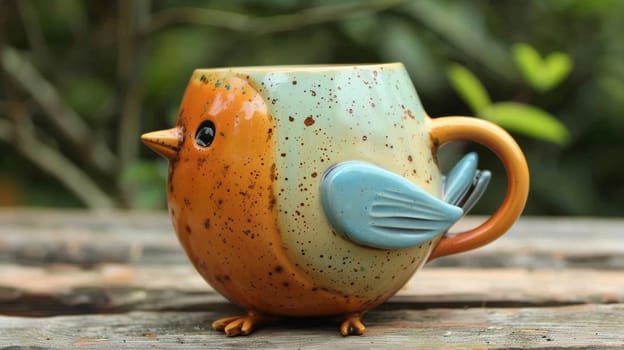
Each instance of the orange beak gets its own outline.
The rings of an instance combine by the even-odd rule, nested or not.
[[[142,142],[156,152],[169,160],[174,159],[178,153],[183,140],[183,131],[181,127],[174,127],[174,128],[146,133],[141,136]]]

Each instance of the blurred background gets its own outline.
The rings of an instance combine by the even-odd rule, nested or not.
[[[138,143],[141,132],[172,127],[185,86],[194,68],[248,65],[404,62],[430,116],[471,115],[496,122],[512,133],[526,153],[532,176],[526,215],[622,216],[624,205],[624,1],[616,0],[489,0],[349,0],[238,0],[222,1],[188,0],[85,1],[75,0],[0,0],[0,206],[30,206],[157,209],[165,207],[166,162]],[[489,192],[474,212],[487,215],[498,206],[505,188],[504,170],[492,154],[474,144],[457,144],[443,149],[442,168],[468,150],[478,150],[482,168],[493,169],[494,179]]]

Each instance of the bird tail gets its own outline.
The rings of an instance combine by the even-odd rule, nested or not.
[[[448,203],[462,208],[464,215],[472,209],[482,196],[486,189],[491,179],[491,172],[488,170],[477,170],[478,157],[476,153],[472,152],[463,157],[453,168],[443,180],[443,185],[444,201]]]

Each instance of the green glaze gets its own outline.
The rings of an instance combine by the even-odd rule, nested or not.
[[[232,72],[249,80],[267,101],[275,124],[276,160],[276,184],[274,191],[277,198],[279,225],[282,231],[283,245],[291,259],[318,285],[329,286],[345,294],[372,297],[400,288],[426,259],[431,249],[431,244],[392,251],[379,250],[357,245],[336,234],[324,216],[319,195],[319,186],[322,175],[330,165],[347,160],[361,160],[380,166],[404,177],[436,196],[440,196],[440,175],[432,155],[425,113],[407,73],[401,64],[358,66],[288,67],[264,69],[260,68],[233,68]]]

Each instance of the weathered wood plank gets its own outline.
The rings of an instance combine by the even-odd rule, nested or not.
[[[429,266],[515,267],[546,268],[590,268],[619,270],[624,269],[624,220],[619,218],[545,217],[522,217],[505,235],[496,241],[479,249],[462,254],[450,256],[435,261]],[[456,229],[460,231],[474,227],[485,219],[478,217],[469,217],[459,222]]]
[[[31,265],[57,263],[70,263],[87,267],[103,262],[154,264],[186,263],[186,259],[180,249],[166,213],[58,211],[13,209],[1,209],[0,214],[0,262],[15,262]],[[624,219],[550,218],[522,218],[505,236],[490,245],[474,251],[434,261],[430,266],[499,267],[560,267],[615,269],[624,269]],[[458,224],[456,230],[461,230],[475,226],[484,219],[479,217],[467,217]]]
[[[408,308],[399,310],[383,306],[368,313],[364,319],[368,329],[365,336],[343,338],[337,333],[338,323],[326,320],[286,321],[259,330],[250,337],[229,338],[208,328],[212,320],[235,313],[235,309],[212,312],[137,312],[109,315],[67,316],[35,319],[0,317],[0,344],[7,346],[15,345],[39,347],[46,349],[80,348],[91,349],[149,348],[156,349],[195,349],[199,348],[218,349],[329,349],[441,349],[550,348],[586,348],[604,349],[624,346],[622,327],[624,323],[624,304],[585,305],[550,308],[485,308],[412,310]]]
[[[34,266],[0,265],[0,313],[18,315],[45,315],[126,311],[131,310],[209,310],[214,303],[224,301],[201,278],[189,264],[167,266],[102,264],[93,269],[81,269],[75,266],[59,265],[46,267]],[[473,268],[426,268],[417,273],[391,301],[408,304],[413,308],[443,307],[508,306],[530,305],[534,306],[563,305],[586,303],[624,303],[624,275],[620,271],[577,269],[544,269],[534,270],[522,268],[477,269]]]
[[[0,350],[14,345],[56,349],[67,348],[212,348],[398,348],[423,349],[446,348],[604,348],[624,346],[621,330],[624,320],[624,219],[549,218],[524,218],[503,238],[479,250],[438,260],[423,269],[390,301],[365,316],[369,330],[365,337],[343,338],[337,334],[337,323],[324,320],[288,321],[262,329],[250,338],[227,338],[209,329],[211,320],[241,312],[217,294],[202,280],[187,261],[173,233],[166,213],[92,212],[78,211],[0,209],[0,314],[39,316],[66,315],[41,318],[0,316]],[[456,230],[473,227],[484,219],[473,216],[462,221]]]
[[[0,214],[0,262],[14,262],[32,265],[58,263],[70,263],[88,267],[101,262],[133,262],[166,264],[171,263],[185,263],[186,259],[181,250],[173,232],[172,226],[166,213],[158,212],[102,212],[12,209],[1,209]]]

